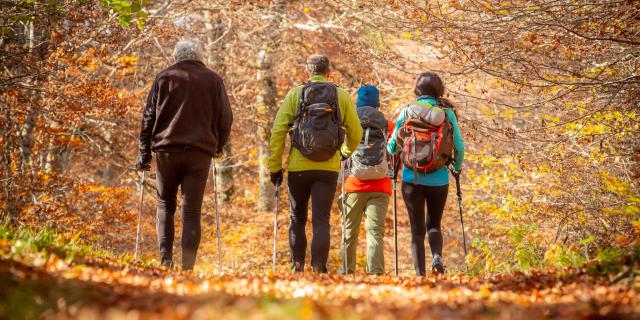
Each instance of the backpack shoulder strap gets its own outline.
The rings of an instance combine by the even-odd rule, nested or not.
[[[304,103],[304,96],[305,90],[310,84],[310,82],[307,82],[302,86],[298,101],[297,109],[294,119],[298,118],[303,112],[304,110],[302,109],[306,108],[306,105]]]
[[[331,85],[334,89],[335,95],[335,101],[333,107],[336,111],[335,113],[336,117],[336,120],[340,123],[342,123],[343,120],[341,115],[339,101],[339,92],[338,88],[340,88],[335,83],[331,83]]]

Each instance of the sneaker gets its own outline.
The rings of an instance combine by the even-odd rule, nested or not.
[[[433,258],[432,265],[432,273],[439,274],[444,274],[445,270],[445,269],[440,256],[439,255],[435,255]]]

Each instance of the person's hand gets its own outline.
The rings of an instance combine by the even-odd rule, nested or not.
[[[138,171],[150,171],[150,167],[151,160],[152,158],[150,154],[139,154],[136,159],[135,165],[135,169]]]
[[[454,177],[454,178],[458,179],[460,177],[462,169],[457,170],[452,167],[450,171],[451,171],[451,173]]]
[[[402,160],[400,154],[400,152],[392,157],[392,171],[393,169],[392,177],[395,181],[397,178],[397,177],[402,165]]]
[[[277,187],[282,183],[283,179],[283,169],[279,170],[280,171],[273,173],[275,172],[270,173],[270,179],[273,185]]]

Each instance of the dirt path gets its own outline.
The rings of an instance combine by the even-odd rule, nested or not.
[[[595,278],[579,271],[551,271],[500,276],[483,279],[463,276],[431,276],[421,279],[410,277],[345,277],[334,275],[294,275],[287,272],[261,275],[255,274],[215,276],[203,274],[190,274],[150,267],[130,268],[120,261],[102,258],[80,260],[70,263],[53,255],[40,259],[0,260],[0,318],[19,319],[41,316],[54,319],[78,318],[85,319],[150,319],[160,317],[166,319],[253,318],[293,319],[356,318],[446,319],[640,319],[639,278],[612,284],[601,278]]]

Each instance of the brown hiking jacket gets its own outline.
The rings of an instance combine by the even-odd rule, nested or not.
[[[188,149],[195,149],[203,151],[213,156],[221,152],[228,140],[233,118],[227,94],[222,78],[215,72],[207,68],[202,62],[195,60],[183,60],[158,73],[147,99],[147,103],[143,114],[140,137],[140,154],[150,160],[151,151],[178,151]]]

